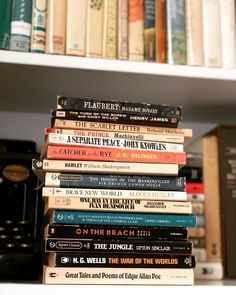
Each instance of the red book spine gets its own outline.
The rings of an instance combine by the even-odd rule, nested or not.
[[[186,192],[190,194],[195,194],[199,193],[200,194],[204,193],[204,190],[203,183],[199,182],[187,182],[186,185]]]
[[[80,160],[95,161],[99,161],[138,162],[157,163],[176,164],[185,165],[186,161],[186,156],[185,152],[165,152],[153,151],[131,150],[116,148],[84,147],[82,146],[78,147],[74,146],[52,145],[49,145],[47,149],[46,155],[47,159],[68,160]]]

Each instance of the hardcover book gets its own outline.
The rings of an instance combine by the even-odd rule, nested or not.
[[[10,48],[10,38],[11,24],[12,6],[12,0],[3,0],[1,1],[0,2],[0,48],[5,50]]]
[[[128,52],[128,56],[129,60],[138,61],[143,61],[144,59],[144,35],[143,37],[144,31],[144,0],[128,0]]]
[[[166,14],[167,46],[167,64],[186,64],[186,38],[185,15],[185,0],[166,0]]]
[[[155,58],[156,47],[155,49],[156,41],[156,37],[155,18],[155,0],[144,0],[144,60],[149,61],[155,61],[156,57]]]
[[[57,54],[65,55],[66,31],[66,0],[47,0],[47,18],[46,41],[46,45],[45,49],[46,53]]]
[[[87,5],[86,0],[67,0],[66,17],[66,41],[65,54],[68,55],[85,56],[86,50],[86,25],[87,9]]]
[[[104,0],[104,7],[103,28],[103,40],[102,57],[105,58],[112,59],[116,59],[117,57],[117,0]]]
[[[45,0],[34,0],[32,6],[32,20],[31,37],[30,50],[31,52],[40,53],[45,53],[46,37],[46,30],[47,10],[47,1]]]
[[[86,55],[87,57],[91,57],[102,58],[103,38],[103,32],[104,10],[104,2],[103,0],[99,1],[87,0],[87,14],[86,35]]]
[[[155,21],[156,39],[155,50],[156,50],[155,54],[156,58],[156,62],[161,63],[166,63],[167,61],[167,56],[166,51],[167,53],[166,42],[166,11],[165,0],[156,0],[155,3]]]
[[[12,5],[11,29],[10,38],[10,50],[14,51],[18,51],[29,52],[30,48],[31,25],[32,19],[32,0],[13,0]]]
[[[126,0],[117,0],[118,4],[117,3],[118,6],[117,11],[118,9],[117,16],[117,59],[122,60],[127,60],[128,58],[128,1]]]
[[[203,40],[203,36],[202,13],[202,1],[196,0],[187,0],[185,5],[186,23],[186,37],[187,59],[187,64],[197,66],[195,65],[202,66],[204,65]]]

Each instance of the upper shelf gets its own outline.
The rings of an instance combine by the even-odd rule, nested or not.
[[[62,95],[84,97],[93,97],[110,99],[129,100],[161,104],[183,105],[183,119],[187,121],[229,123],[236,123],[236,69],[223,69],[161,64],[146,62],[125,61],[54,55],[16,52],[10,51],[0,51],[1,94],[0,101],[0,111],[9,111],[43,113],[50,113],[51,109],[55,108],[57,95]]]

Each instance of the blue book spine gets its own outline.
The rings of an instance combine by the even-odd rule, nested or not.
[[[184,177],[175,177],[153,176],[119,175],[113,175],[91,174],[74,174],[52,173],[46,173],[46,180],[47,186],[61,187],[80,188],[98,188],[121,189],[144,190],[157,190],[180,191],[184,191],[186,182]]]
[[[90,224],[113,225],[121,225],[144,226],[155,226],[178,227],[196,227],[196,216],[189,214],[159,214],[127,213],[117,213],[97,212],[65,210],[52,210],[52,223],[75,224]]]
[[[145,60],[150,61],[155,61],[155,46],[156,42],[155,35],[156,37],[155,30],[156,32],[155,25],[155,0],[144,0],[144,56]]]

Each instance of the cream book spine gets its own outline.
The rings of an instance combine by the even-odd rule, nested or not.
[[[144,61],[144,4],[143,0],[128,0],[128,34],[129,38],[128,47],[129,60],[136,61]]]
[[[102,58],[103,50],[103,31],[104,9],[104,1],[102,0],[99,1],[87,0],[87,16],[86,37],[86,56],[89,57]]]
[[[222,67],[221,42],[221,38],[220,9],[220,0],[202,0],[203,22],[203,37],[204,59],[204,66],[209,67]]]
[[[104,0],[104,10],[103,31],[103,58],[114,59],[116,59],[117,55],[116,50],[117,52],[117,0]]]
[[[117,17],[117,59],[122,60],[127,60],[128,58],[128,1],[126,0],[118,0]]]
[[[66,32],[66,0],[48,0],[47,3],[47,16],[46,39],[46,50],[45,48],[46,53],[55,54],[59,54],[63,55],[65,54]]]
[[[99,285],[103,284],[110,285],[120,285],[124,284],[129,285],[194,285],[194,274],[193,269],[189,269],[147,268],[101,268],[85,267],[81,268],[77,267],[55,267],[43,266],[43,284],[95,284]]]
[[[47,8],[47,0],[34,0],[32,4],[32,19],[31,34],[31,38],[30,51],[36,53],[45,53],[46,35],[46,28]]]
[[[66,49],[65,54],[70,55],[85,56],[86,48],[86,13],[87,7],[86,0],[67,0],[67,4],[66,27]]]
[[[203,66],[204,64],[203,45],[203,39],[202,16],[202,1],[198,0],[186,0],[185,4],[186,26],[186,36],[187,58],[187,64],[190,65]]]
[[[236,48],[236,38],[235,17],[236,17],[235,12],[235,1],[233,0],[220,0],[220,13],[221,35],[221,39],[222,61],[222,67],[225,68],[235,68]]]

